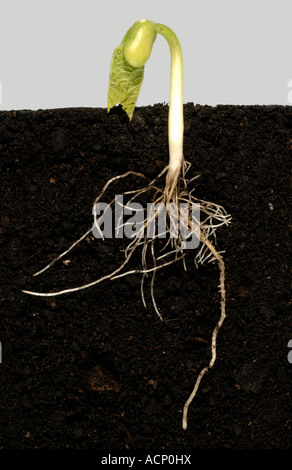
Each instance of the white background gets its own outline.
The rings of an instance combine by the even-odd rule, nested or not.
[[[75,107],[106,107],[109,70],[112,53],[128,29],[136,20],[144,18],[165,24],[174,30],[182,44],[184,63],[184,102],[214,105],[221,104],[289,104],[289,82],[292,78],[292,0],[148,0],[144,1],[132,0],[0,0],[0,92],[0,110]],[[169,103],[169,75],[170,59],[168,46],[163,37],[158,36],[153,48],[152,55],[146,65],[144,81],[137,106],[152,105],[156,103]]]

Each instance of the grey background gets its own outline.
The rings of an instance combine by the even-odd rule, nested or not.
[[[148,0],[144,2],[136,0],[111,1],[85,0],[0,0],[0,80],[2,91],[0,99],[0,110],[75,107],[106,107],[110,60],[114,49],[119,44],[128,28],[138,19],[145,18],[168,25],[175,31],[182,45],[184,62],[184,102],[214,105],[221,104],[274,104],[287,105],[292,103],[292,81],[288,87],[292,74],[292,0],[193,0]],[[169,75],[170,59],[168,46],[164,38],[158,36],[151,56],[146,65],[144,81],[137,106],[169,102]]]

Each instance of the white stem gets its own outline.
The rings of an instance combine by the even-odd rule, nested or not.
[[[183,134],[184,130],[183,107],[183,65],[181,45],[176,35],[171,29],[164,25],[160,24],[156,24],[157,32],[163,36],[167,41],[170,47],[171,61],[170,95],[169,108],[168,134],[169,142],[169,172],[172,174],[179,174],[183,161]]]

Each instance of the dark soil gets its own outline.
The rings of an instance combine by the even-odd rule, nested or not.
[[[196,197],[222,204],[233,217],[232,225],[217,231],[217,249],[225,251],[227,298],[227,317],[219,333],[217,357],[214,368],[204,376],[198,393],[190,408],[188,431],[181,429],[182,408],[194,385],[198,373],[210,360],[210,336],[220,314],[219,273],[217,264],[207,264],[195,269],[192,250],[188,254],[188,272],[179,264],[168,267],[157,275],[155,294],[164,322],[157,317],[146,288],[147,305],[144,309],[140,293],[140,275],[133,275],[65,296],[44,298],[25,295],[21,289],[51,291],[83,284],[113,270],[123,258],[121,240],[107,240],[103,243],[89,236],[65,258],[37,278],[31,276],[66,249],[92,225],[92,204],[107,180],[128,170],[140,171],[152,180],[168,162],[167,126],[168,106],[138,107],[131,123],[119,106],[107,114],[105,109],[67,109],[0,112],[1,190],[1,294],[0,339],[2,347],[0,402],[1,415],[0,444],[1,449],[286,449],[291,448],[291,389],[292,365],[288,360],[288,342],[292,337],[292,323],[290,305],[290,273],[289,206],[292,141],[292,108],[280,106],[197,106],[185,104],[185,159],[192,163],[191,176],[202,175],[194,183]],[[124,181],[115,186],[115,194],[121,194],[126,186]],[[139,184],[132,179],[129,184],[134,190]]]

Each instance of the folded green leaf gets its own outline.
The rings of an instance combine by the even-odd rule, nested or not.
[[[120,103],[131,121],[133,113],[143,80],[144,74],[144,66],[140,67],[132,67],[125,59],[122,46],[120,45],[114,51],[111,63],[108,94],[108,111],[117,104]]]

